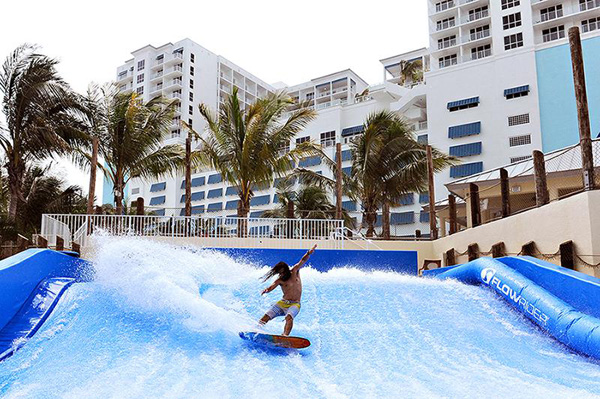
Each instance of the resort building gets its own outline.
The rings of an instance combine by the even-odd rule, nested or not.
[[[147,46],[133,52],[133,57],[117,69],[117,82],[123,91],[136,91],[147,100],[160,94],[180,101],[167,143],[184,143],[186,137],[179,121],[184,120],[200,132],[204,130],[204,123],[198,111],[198,104],[203,103],[216,111],[235,86],[244,106],[270,92],[283,89],[300,102],[307,101],[319,114],[289,146],[308,140],[322,144],[326,152],[334,159],[335,143],[342,143],[343,169],[348,174],[350,165],[349,143],[352,137],[362,133],[362,124],[369,113],[383,109],[396,110],[414,126],[417,139],[461,159],[461,163],[436,175],[436,200],[443,200],[448,194],[446,186],[450,181],[530,158],[533,149],[549,152],[578,142],[577,120],[567,32],[571,26],[580,26],[587,79],[587,88],[593,137],[600,133],[600,80],[594,78],[600,74],[600,0],[446,0],[442,1],[428,0],[430,47],[382,59],[384,82],[370,85],[350,69],[329,74],[295,85],[269,84],[224,58],[187,39],[157,47]],[[198,170],[192,176],[192,213],[196,215],[229,216],[237,212],[237,190],[223,183],[216,171]],[[166,176],[158,181],[130,181],[125,197],[129,203],[139,197],[159,215],[184,215],[184,177],[180,176]],[[428,193],[411,193],[392,209],[392,236],[413,236],[418,229],[426,235],[429,229],[429,214],[420,208],[428,202]],[[278,206],[274,181],[271,188],[257,191],[251,203],[251,217],[259,217],[264,210]],[[298,165],[327,175],[331,173],[318,158],[307,158]],[[344,206],[357,221],[361,221],[361,206],[344,197]]]

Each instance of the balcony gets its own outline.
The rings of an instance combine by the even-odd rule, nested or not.
[[[163,75],[163,71],[161,70],[155,73],[151,76],[151,81],[162,79]]]
[[[165,77],[181,76],[183,73],[183,69],[181,65],[182,64],[179,64],[167,69],[165,73]]]
[[[183,53],[181,52],[175,52],[177,53],[173,53],[167,60],[166,58],[165,64],[170,65],[174,63],[180,63],[183,58]]]
[[[474,52],[469,55],[463,57],[463,62],[468,62],[486,58],[492,55],[492,53],[491,49],[487,49],[483,50]]]
[[[133,73],[129,71],[126,70],[119,73],[117,77],[117,82],[122,83],[122,82],[126,82],[133,79]]]
[[[172,79],[169,83],[167,87],[168,90],[177,90],[182,88],[182,79]]]
[[[446,21],[442,23],[436,24],[436,32],[441,32],[448,29],[455,27],[456,27],[456,21],[457,20],[453,19],[450,21]]]
[[[170,98],[176,99],[174,98],[181,99],[182,97],[182,96],[180,92],[173,92],[172,94],[171,92]]]
[[[156,93],[162,91],[163,87],[163,85],[161,84],[159,85],[157,85],[151,88],[150,92],[151,94]]]
[[[321,92],[317,94],[317,98],[319,98],[326,97],[331,95],[331,92],[329,91],[325,91],[327,92]]]
[[[435,11],[434,9],[433,15],[437,15],[446,11],[454,9],[457,5],[456,1],[449,1],[447,2],[441,2],[440,4],[436,4],[435,7]]]
[[[438,46],[437,50],[443,50],[448,48],[453,47],[457,45],[457,41],[455,36],[453,39],[447,40],[438,41]]]
[[[462,18],[461,19],[461,25],[467,24],[482,20],[489,17],[489,10],[484,10],[478,12],[472,13]]]
[[[580,10],[581,12],[593,9],[600,7],[600,0],[589,0],[579,4],[580,6]]]
[[[487,38],[488,38],[492,35],[491,34],[490,30],[485,30],[481,31],[475,32],[462,37],[462,43],[470,43]]]

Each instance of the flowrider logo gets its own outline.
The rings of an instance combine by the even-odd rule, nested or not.
[[[546,326],[549,317],[523,297],[508,285],[500,280],[496,275],[496,270],[492,268],[486,268],[481,271],[481,281],[485,284],[495,288],[505,296],[507,300],[514,302],[515,306],[520,306],[524,311],[532,316],[536,320]]]

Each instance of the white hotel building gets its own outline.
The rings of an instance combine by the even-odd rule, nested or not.
[[[290,145],[309,139],[322,144],[332,158],[336,142],[343,143],[343,170],[350,167],[348,143],[352,135],[360,134],[362,124],[368,114],[379,109],[397,110],[414,126],[419,140],[427,141],[441,150],[461,158],[462,163],[436,176],[436,196],[438,200],[446,197],[445,182],[528,157],[533,149],[553,150],[576,142],[578,138],[567,34],[569,26],[581,26],[593,133],[600,132],[600,23],[600,0],[526,0],[429,0],[430,48],[382,59],[384,82],[371,86],[350,69],[322,76],[294,86],[270,85],[224,58],[187,39],[159,47],[147,46],[133,52],[133,57],[117,69],[117,82],[124,91],[137,91],[147,100],[159,94],[179,100],[180,104],[167,143],[185,143],[185,134],[179,125],[180,120],[188,121],[199,132],[204,128],[197,104],[204,103],[215,110],[236,85],[240,99],[249,104],[266,93],[284,88],[292,97],[309,102],[318,112],[318,116]],[[206,170],[192,175],[192,214],[212,216],[236,215],[237,192],[223,182],[217,173]],[[183,215],[184,201],[183,175],[176,175],[150,181],[133,180],[127,185],[126,199],[130,202],[141,196],[157,214]],[[392,209],[392,234],[411,236],[418,230],[428,232],[428,215],[420,210],[428,198],[426,193],[412,193]],[[259,216],[263,210],[278,206],[275,187],[256,192],[251,204],[251,217]],[[401,79],[401,64],[421,59],[426,76],[422,83]],[[308,158],[300,165],[325,174],[331,174],[318,158]],[[360,205],[344,198],[344,207],[360,220]],[[111,186],[104,185],[104,202],[112,203]]]

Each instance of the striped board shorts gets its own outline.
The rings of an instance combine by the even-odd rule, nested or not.
[[[301,305],[300,302],[296,302],[282,299],[274,304],[272,306],[266,313],[270,318],[275,318],[275,317],[291,315],[292,319],[296,317],[300,310]]]

